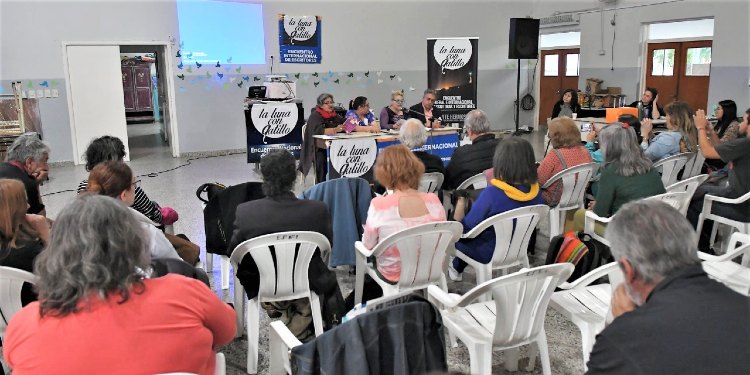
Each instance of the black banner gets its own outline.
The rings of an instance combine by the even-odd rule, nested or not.
[[[462,125],[465,115],[470,111],[477,108],[478,42],[478,38],[449,38],[445,39],[427,39],[428,75],[428,87],[437,90],[437,100],[434,105],[442,111],[443,125],[455,123]]]
[[[273,148],[283,148],[289,150],[297,160],[301,152],[302,134],[301,130],[304,123],[304,111],[302,103],[259,103],[251,104],[245,112],[247,141],[247,163],[258,163],[263,155]]]

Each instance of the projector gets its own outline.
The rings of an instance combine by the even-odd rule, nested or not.
[[[280,82],[289,81],[285,78],[288,78],[284,75],[276,75],[270,74],[272,75],[266,75],[266,81],[269,82]]]
[[[266,98],[271,99],[288,99],[296,97],[296,83],[291,81],[285,80],[287,78],[284,75],[276,77],[280,77],[279,80],[272,80],[262,83],[266,88]]]

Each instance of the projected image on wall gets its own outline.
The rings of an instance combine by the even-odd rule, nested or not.
[[[262,5],[221,1],[195,0],[178,0],[177,5],[181,46],[180,51],[183,62],[198,62],[202,64],[214,64],[218,61],[222,63],[241,64],[265,64],[265,55],[262,12]]]

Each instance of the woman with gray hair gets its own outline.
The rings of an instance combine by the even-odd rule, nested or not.
[[[425,173],[429,173],[438,172],[444,174],[445,170],[444,164],[441,158],[425,151],[414,151],[424,146],[427,140],[427,133],[425,128],[419,120],[415,119],[409,119],[404,122],[399,131],[399,138],[401,143],[411,150],[416,157],[425,165]]]
[[[599,135],[600,144],[604,157],[596,199],[589,206],[599,217],[609,217],[616,213],[621,206],[628,202],[664,193],[666,192],[660,176],[637,143],[634,129],[625,123],[613,123],[603,128]],[[584,226],[585,209],[580,209],[575,214],[574,222],[575,230],[583,230]]]
[[[48,169],[49,147],[42,142],[37,133],[28,133],[18,137],[11,145],[8,149],[6,157],[6,162],[0,164],[0,178],[14,179],[20,181],[24,184],[29,204],[28,213],[46,216],[46,211],[40,195],[38,185],[47,179]]]
[[[215,370],[215,349],[229,343],[234,337],[236,330],[234,310],[224,303],[202,282],[177,275],[169,275],[154,279],[147,279],[143,270],[149,265],[148,242],[138,221],[125,206],[110,197],[82,194],[60,212],[51,233],[48,249],[40,254],[35,265],[39,301],[30,304],[16,314],[8,326],[3,342],[5,359],[15,373],[117,373],[161,373],[182,372],[213,374]]]
[[[332,95],[328,93],[321,93],[317,99],[317,105],[312,111],[307,121],[305,133],[303,137],[302,151],[300,155],[300,160],[298,169],[305,177],[315,162],[316,184],[326,180],[327,160],[325,141],[313,138],[316,135],[332,135],[344,131],[343,124],[346,120],[334,111],[334,100]]]

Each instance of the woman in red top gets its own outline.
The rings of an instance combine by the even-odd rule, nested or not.
[[[548,131],[551,144],[553,148],[546,156],[539,166],[537,171],[540,186],[545,184],[551,177],[565,169],[579,165],[592,162],[591,156],[588,151],[581,142],[581,135],[577,124],[571,119],[567,117],[559,117],[554,119],[550,122]],[[552,206],[557,205],[562,193],[562,181],[557,181],[547,188],[543,190],[543,197],[546,204]]]
[[[60,213],[53,228],[47,250],[40,254],[35,265],[39,301],[29,304],[14,316],[7,329],[3,342],[4,355],[14,374],[147,374],[177,372],[213,374],[215,365],[214,350],[232,341],[236,331],[234,311],[200,281],[177,275],[169,275],[156,279],[145,279],[145,270],[149,263],[148,245],[139,223],[126,207],[112,198],[103,196],[85,195],[77,198]]]

